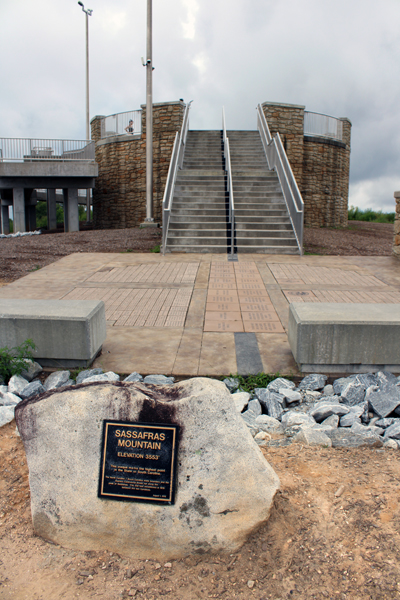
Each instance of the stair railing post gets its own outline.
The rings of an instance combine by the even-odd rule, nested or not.
[[[235,222],[234,213],[234,200],[233,191],[232,176],[230,155],[230,151],[229,140],[227,135],[226,128],[225,111],[223,106],[222,111],[222,123],[223,135],[224,157],[225,162],[226,182],[226,190],[229,196],[229,221],[231,229],[230,241],[231,243],[231,249],[230,253],[232,257],[235,254],[234,249],[234,226]]]

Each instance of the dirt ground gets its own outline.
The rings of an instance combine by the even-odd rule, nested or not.
[[[11,282],[74,252],[149,252],[161,243],[161,230],[132,228],[120,230],[91,230],[72,233],[58,232],[26,237],[0,239],[0,282],[5,283]],[[352,221],[347,229],[318,229],[304,228],[304,245],[305,253],[331,255],[391,255],[393,235],[393,225]]]
[[[374,223],[358,221],[349,221],[348,227],[343,229],[323,228],[316,229],[312,228],[304,228],[304,249],[306,254],[337,255],[342,255],[347,256],[351,255],[376,256],[391,255],[392,251],[393,233],[394,228],[393,224],[381,223]]]
[[[400,464],[398,451],[367,449],[319,449],[294,445],[284,448],[266,448],[263,452],[280,477],[281,483],[269,521],[235,554],[194,556],[169,563],[133,560],[106,552],[76,552],[44,541],[34,535],[31,522],[28,474],[22,442],[16,433],[15,421],[0,429],[0,600],[104,599],[113,600],[133,597],[143,600],[158,600],[165,597],[181,600],[194,600],[207,598],[273,600],[299,599],[386,600],[400,598]],[[144,230],[94,231],[0,240],[0,277],[7,283],[72,252],[98,252],[149,251],[159,242],[159,232]],[[383,255],[391,254],[392,225],[352,223],[348,230],[305,230],[306,249],[309,253]]]
[[[89,230],[71,233],[58,232],[17,238],[6,238],[0,239],[0,280],[7,283],[15,280],[36,270],[54,262],[67,255],[79,252],[99,252],[103,253],[114,252],[149,252],[161,243],[161,230],[157,228],[132,228],[119,230]]]
[[[104,599],[113,600],[133,597],[144,600],[157,600],[164,597],[182,600],[194,600],[207,598],[272,600],[300,599],[385,600],[400,598],[400,516],[399,503],[400,464],[397,451],[369,449],[318,449],[295,445],[285,448],[266,448],[263,452],[280,477],[281,485],[269,520],[237,553],[195,556],[169,563],[134,560],[106,552],[75,552],[44,541],[34,535],[31,523],[27,466],[22,443],[16,434],[14,422],[0,429],[0,600]]]

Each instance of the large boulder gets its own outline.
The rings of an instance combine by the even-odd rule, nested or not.
[[[376,414],[381,418],[385,418],[400,406],[400,388],[396,385],[391,385],[390,382],[384,385],[383,389],[378,389],[372,386],[367,389],[365,398],[368,402],[370,407],[373,411]],[[383,373],[382,378],[383,380]]]
[[[244,543],[250,533],[268,518],[274,495],[279,485],[279,479],[254,442],[242,418],[233,407],[231,395],[223,382],[203,378],[196,378],[172,385],[160,386],[138,383],[84,383],[74,388],[60,388],[20,403],[16,411],[17,425],[26,450],[31,490],[31,508],[35,533],[48,540],[80,551],[107,550],[134,558],[163,560],[182,557],[190,554],[218,551],[234,552]],[[175,505],[166,505],[98,498],[103,420],[160,424],[178,424],[179,432]]]

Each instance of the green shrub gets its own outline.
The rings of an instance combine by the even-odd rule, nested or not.
[[[36,208],[36,228],[39,229],[47,228],[48,224],[47,217],[47,203],[44,201],[38,201]],[[57,202],[56,207],[56,216],[57,224],[62,224],[64,221],[64,214],[63,205]],[[83,205],[78,205],[79,221],[86,221],[86,207]],[[91,217],[92,215],[92,209],[91,211]]]
[[[357,207],[350,206],[348,213],[348,219],[350,220],[370,222],[387,223],[394,223],[395,213],[384,213],[380,210],[381,211],[376,211],[369,209],[362,210]]]
[[[20,375],[21,373],[26,367],[25,359],[33,359],[33,352],[36,347],[31,339],[28,339],[17,347],[10,349],[8,347],[0,348],[0,378],[2,378],[6,384],[13,375]]]

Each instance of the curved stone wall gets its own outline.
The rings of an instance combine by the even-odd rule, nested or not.
[[[135,227],[141,224],[146,216],[146,107],[142,105],[142,134],[128,134],[100,139],[100,126],[103,116],[96,116],[91,123],[92,139],[96,141],[96,161],[100,167],[93,195],[94,223],[96,228],[102,229]],[[153,185],[154,219],[159,223],[162,219],[162,201],[175,135],[182,127],[185,105],[181,100],[174,102],[153,104]]]
[[[400,259],[400,191],[396,191],[394,194],[395,202],[396,204],[395,211],[394,234],[392,251],[394,256]]]
[[[341,141],[315,136],[304,135],[304,106],[264,102],[262,106],[272,135],[279,132],[304,202],[305,210],[304,222],[306,226],[319,227],[342,227],[347,225],[350,156],[351,122],[346,118],[342,118],[343,136]]]

